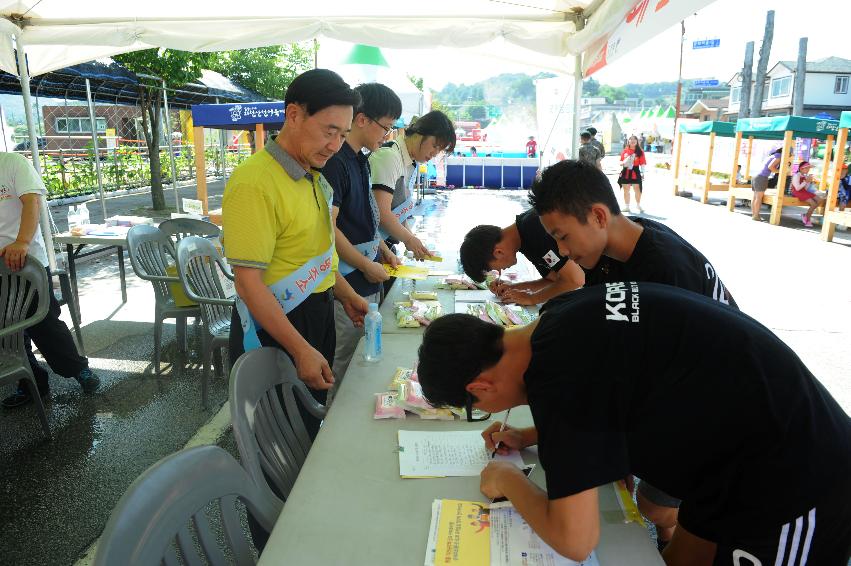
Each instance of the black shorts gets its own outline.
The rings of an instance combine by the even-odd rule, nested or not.
[[[847,479],[846,485],[832,491],[829,498],[812,509],[778,528],[773,535],[760,537],[743,537],[734,541],[720,541],[717,546],[716,556],[713,565],[718,566],[773,566],[777,564],[797,566],[847,566],[851,554],[851,481]]]

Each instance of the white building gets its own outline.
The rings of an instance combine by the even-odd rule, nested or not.
[[[851,77],[851,60],[835,57],[829,57],[814,61],[807,61],[803,105],[803,116],[812,116],[822,113],[827,113],[838,119],[841,111],[851,109],[851,89],[848,82]],[[793,61],[779,61],[768,71],[763,96],[762,114],[766,116],[787,115],[791,114],[797,63]],[[741,73],[737,73],[728,83],[730,90],[730,101],[725,115],[734,121],[738,114],[741,97]]]

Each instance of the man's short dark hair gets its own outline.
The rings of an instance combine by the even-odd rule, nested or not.
[[[313,69],[303,73],[295,78],[287,89],[285,96],[285,106],[293,103],[305,105],[308,115],[312,115],[326,108],[333,106],[350,106],[356,109],[360,103],[360,96],[336,73],[327,69]]]
[[[460,257],[462,266],[466,275],[476,282],[482,282],[485,278],[485,273],[490,270],[489,263],[495,259],[493,253],[495,245],[503,238],[503,233],[500,227],[492,225],[480,225],[475,227],[467,233],[460,248]]]
[[[582,131],[580,135],[581,140],[585,141],[589,141],[591,139],[591,135],[589,132],[585,131]]]
[[[394,121],[400,117],[402,112],[402,104],[400,99],[394,91],[385,85],[378,83],[366,83],[358,86],[354,89],[360,96],[361,102],[355,109],[355,114],[361,113],[371,119],[376,120],[386,117],[392,118]]]
[[[435,320],[426,328],[418,354],[419,358],[417,372],[424,396],[435,407],[460,407],[465,405],[467,397],[465,386],[471,382],[483,371],[498,363],[503,353],[503,327],[487,322],[469,314],[449,314]]]
[[[602,204],[608,207],[612,214],[616,216],[620,214],[620,209],[610,183],[606,175],[593,164],[577,160],[565,160],[544,169],[540,179],[534,181],[529,193],[529,201],[539,215],[554,211],[573,216],[584,224],[594,204]]]
[[[585,129],[591,136],[596,136],[597,132],[597,129],[593,127],[589,127]]]
[[[446,152],[452,152],[455,147],[456,139],[455,128],[452,122],[443,112],[435,110],[427,113],[421,117],[414,120],[405,130],[405,136],[419,134],[424,137],[435,136],[439,146],[443,147]]]

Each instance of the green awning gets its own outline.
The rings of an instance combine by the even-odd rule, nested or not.
[[[673,106],[669,106],[665,112],[663,117],[670,118],[675,118],[676,116],[676,110]]]
[[[714,121],[706,121],[698,123],[683,123],[678,126],[681,133],[707,135],[714,133],[718,136],[725,137],[735,137],[736,133],[736,124],[730,122]]]
[[[786,131],[792,131],[795,137],[806,138],[814,138],[823,140],[830,135],[836,136],[839,125],[839,121],[797,116],[778,116],[774,117],[750,118],[739,119],[736,125],[736,131],[741,131],[744,137],[752,136],[759,139],[775,139],[782,140]]]
[[[851,128],[851,111],[843,111],[840,116],[839,125],[840,128]]]

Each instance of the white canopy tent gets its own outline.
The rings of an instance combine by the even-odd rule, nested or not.
[[[528,59],[529,66],[561,69],[575,78],[575,106],[579,104],[583,71],[592,72],[624,52],[616,46],[627,42],[631,47],[649,38],[712,0],[525,0],[519,3],[500,0],[433,0],[427,3],[397,0],[372,0],[362,4],[339,0],[300,4],[275,0],[255,0],[239,4],[193,0],[149,0],[139,3],[93,0],[78,2],[63,0],[0,0],[0,69],[20,75],[36,168],[38,164],[36,136],[29,101],[29,75],[35,75],[94,59],[147,48],[164,48],[193,51],[214,51],[240,49],[295,42],[322,37],[389,48],[444,48],[478,49],[498,58],[516,58],[518,51],[536,54]],[[43,230],[48,225],[46,208],[42,217]],[[594,63],[582,65],[582,54]],[[574,131],[578,136],[579,122],[574,119]],[[52,251],[48,229],[46,245]]]

